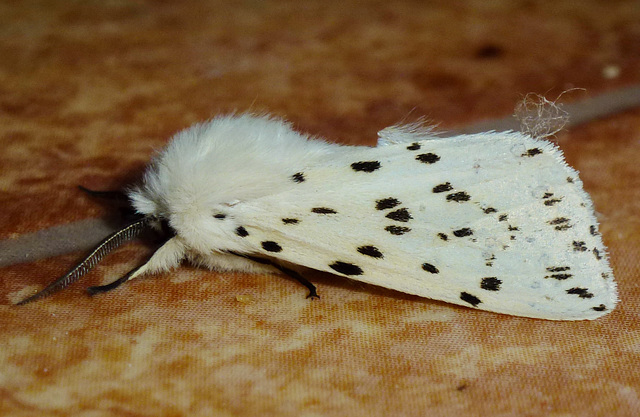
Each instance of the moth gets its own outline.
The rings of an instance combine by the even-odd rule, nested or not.
[[[317,297],[315,286],[303,277],[306,267],[407,293],[483,310],[512,315],[555,320],[595,319],[610,312],[618,301],[616,286],[589,195],[584,190],[577,171],[566,165],[562,152],[553,143],[516,132],[490,132],[442,138],[414,125],[389,127],[380,132],[377,147],[339,145],[298,133],[288,123],[268,117],[245,114],[219,117],[178,132],[147,168],[142,183],[127,193],[136,214],[133,221],[104,240],[90,255],[68,273],[20,304],[46,296],[80,278],[111,250],[149,228],[165,231],[164,242],[148,261],[112,283],[90,289],[93,293],[108,290],[140,275],[169,270],[185,260],[214,270],[288,274],[307,286],[310,297]]]

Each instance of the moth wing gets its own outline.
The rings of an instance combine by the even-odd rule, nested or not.
[[[590,199],[575,171],[565,163],[562,153],[551,143],[515,133],[506,132],[469,135],[410,143],[398,143],[376,148],[353,147],[313,164],[292,168],[291,187],[285,192],[238,204],[235,215],[248,234],[241,238],[248,253],[270,256],[293,263],[411,294],[496,312],[529,317],[564,320],[593,319],[610,312],[617,301],[616,287]]]

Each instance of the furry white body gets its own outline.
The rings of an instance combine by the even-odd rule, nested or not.
[[[178,133],[147,171],[143,185],[129,194],[136,209],[143,214],[167,220],[176,233],[136,275],[175,267],[185,258],[214,269],[265,272],[273,269],[227,252],[266,257],[343,276],[407,293],[506,314],[558,320],[594,319],[611,311],[617,302],[616,287],[591,203],[575,170],[566,165],[561,152],[553,144],[517,133],[488,133],[442,138],[406,128],[385,129],[378,147],[349,147],[309,138],[292,130],[287,123],[246,115],[218,118]]]

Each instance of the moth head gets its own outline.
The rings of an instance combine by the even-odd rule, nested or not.
[[[65,288],[84,276],[102,260],[108,254],[128,241],[137,237],[146,230],[153,230],[162,235],[165,241],[176,235],[166,218],[153,214],[148,214],[137,212],[132,208],[128,196],[119,191],[93,191],[82,187],[78,187],[83,191],[93,197],[109,200],[120,206],[128,223],[102,240],[84,259],[72,268],[64,275],[50,284],[42,290],[19,302],[19,306],[45,297]],[[129,274],[114,283],[100,287],[91,287],[88,292],[93,293],[103,291],[115,287],[117,283],[125,281]]]

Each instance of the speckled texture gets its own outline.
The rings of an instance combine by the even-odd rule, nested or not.
[[[593,197],[619,286],[621,304],[612,314],[593,322],[552,322],[497,315],[410,296],[322,274],[311,277],[323,298],[306,301],[306,290],[290,279],[267,275],[219,274],[190,267],[129,283],[112,293],[89,299],[82,287],[112,281],[140,262],[149,250],[137,242],[114,253],[79,285],[46,300],[19,308],[9,305],[59,275],[83,255],[79,253],[0,268],[0,414],[16,416],[177,416],[181,415],[340,416],[347,415],[450,416],[630,416],[640,414],[640,266],[637,259],[640,244],[640,110],[633,110],[560,133],[558,142]],[[299,128],[347,144],[373,144],[376,130],[399,121],[425,115],[447,129],[510,113],[520,96],[532,91],[553,97],[574,86],[588,89],[566,97],[576,99],[640,82],[640,10],[637,1],[504,1],[488,2],[318,2],[150,2],[14,2],[0,5],[0,238],[8,239],[48,227],[106,215],[108,210],[77,192],[75,185],[112,189],[135,181],[152,153],[175,131],[221,112],[255,110],[286,116]]]

